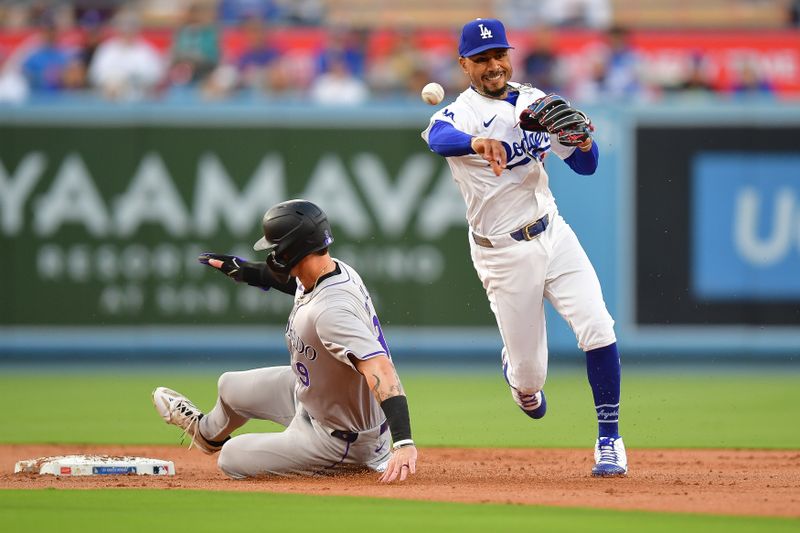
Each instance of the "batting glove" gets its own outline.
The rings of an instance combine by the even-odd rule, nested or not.
[[[238,282],[243,281],[243,269],[248,265],[247,261],[236,256],[211,253],[207,252],[198,255],[198,261],[214,268]]]

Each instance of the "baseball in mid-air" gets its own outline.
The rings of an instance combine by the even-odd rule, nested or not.
[[[421,97],[423,101],[431,105],[438,105],[444,99],[444,89],[439,83],[431,82],[424,86],[421,92]]]

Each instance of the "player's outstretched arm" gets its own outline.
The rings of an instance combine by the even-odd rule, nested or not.
[[[296,278],[290,278],[288,282],[283,283],[275,278],[265,262],[252,262],[236,256],[204,252],[198,256],[198,261],[219,271],[237,282],[244,282],[252,286],[267,290],[274,288],[282,292],[293,295],[297,289]]]
[[[416,472],[417,451],[411,436],[410,418],[407,401],[402,385],[391,360],[385,356],[378,356],[365,360],[351,359],[356,368],[365,378],[376,399],[386,415],[393,438],[392,454],[386,469],[378,481],[389,483],[395,480],[404,481],[407,476]]]

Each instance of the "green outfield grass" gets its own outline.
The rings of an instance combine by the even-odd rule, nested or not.
[[[445,532],[534,530],[552,532],[687,532],[800,531],[800,520],[524,506],[400,501],[364,498],[175,490],[0,490],[0,531],[122,532],[159,531],[225,532],[246,531],[428,531]],[[156,370],[106,369],[84,373],[78,368],[56,373],[12,370],[0,374],[0,443],[177,444],[179,431],[159,419],[150,402],[150,390],[162,384],[188,394],[203,410],[213,406],[217,374]],[[713,447],[800,448],[800,426],[796,423],[800,394],[797,374],[687,373],[627,371],[623,384],[622,426],[628,447]],[[533,422],[517,410],[499,373],[400,371],[411,403],[415,439],[421,446],[576,447],[591,449],[596,427],[590,391],[582,371],[553,369],[547,384],[549,410],[547,418]],[[267,422],[251,422],[240,431],[268,431],[280,428]]]
[[[744,532],[797,532],[800,521],[790,519],[609,511],[587,509],[405,501],[399,500],[250,493],[228,493],[197,491],[109,490],[66,491],[62,490],[18,491],[0,491],[0,521],[5,532],[58,531],[64,533],[94,531],[119,532],[163,531],[220,532],[256,531],[301,531],[357,533],[363,531],[398,532],[494,532],[517,531],[620,533],[692,531],[733,533]]]
[[[800,391],[797,374],[697,373],[677,373],[625,372],[620,425],[628,446],[633,448],[658,447],[800,448],[800,425],[797,420]],[[0,402],[7,407],[0,411],[0,443],[84,443],[177,444],[179,430],[160,421],[150,402],[150,391],[163,384],[187,394],[204,411],[214,405],[217,374],[191,374],[157,371],[138,374],[122,371],[82,375],[76,371],[58,375],[15,371],[0,375]],[[403,372],[401,376],[409,396],[415,438],[421,446],[506,447],[592,447],[596,430],[590,390],[583,372],[563,369],[552,371],[545,389],[548,396],[548,415],[540,421],[532,421],[517,409],[499,373]],[[239,431],[268,431],[280,429],[275,424],[253,421]]]

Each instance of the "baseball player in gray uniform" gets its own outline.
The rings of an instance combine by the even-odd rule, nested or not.
[[[595,446],[594,476],[619,476],[627,474],[627,454],[618,427],[620,388],[620,362],[612,320],[607,310],[596,273],[572,229],[559,214],[549,186],[543,159],[550,151],[580,174],[594,174],[600,153],[591,136],[592,127],[588,117],[557,95],[546,95],[538,89],[511,81],[512,68],[505,28],[498,19],[476,19],[463,26],[459,46],[460,66],[472,85],[434,115],[422,135],[432,151],[445,157],[466,203],[472,261],[486,292],[503,340],[502,367],[514,400],[529,417],[539,419],[546,413],[545,384],[548,356],[543,299],[547,298],[571,326],[586,357],[588,377],[593,392],[599,431]]]
[[[403,481],[416,470],[417,451],[412,440],[407,400],[393,364],[372,300],[361,278],[353,268],[329,255],[328,248],[333,239],[327,217],[317,205],[304,200],[289,200],[269,209],[263,219],[264,236],[254,246],[254,250],[267,250],[266,262],[249,262],[234,256],[204,253],[198,259],[236,280],[264,289],[275,289],[295,295],[295,303],[287,322],[285,337],[291,357],[291,365],[225,373],[218,380],[218,400],[212,410],[204,415],[186,396],[162,386],[153,391],[153,403],[161,417],[191,436],[193,444],[210,455],[219,452],[218,465],[228,476],[238,479],[269,475],[315,475],[356,468],[378,471],[382,482]],[[251,419],[270,420],[287,427],[282,433],[241,434],[231,438],[231,433]]]

